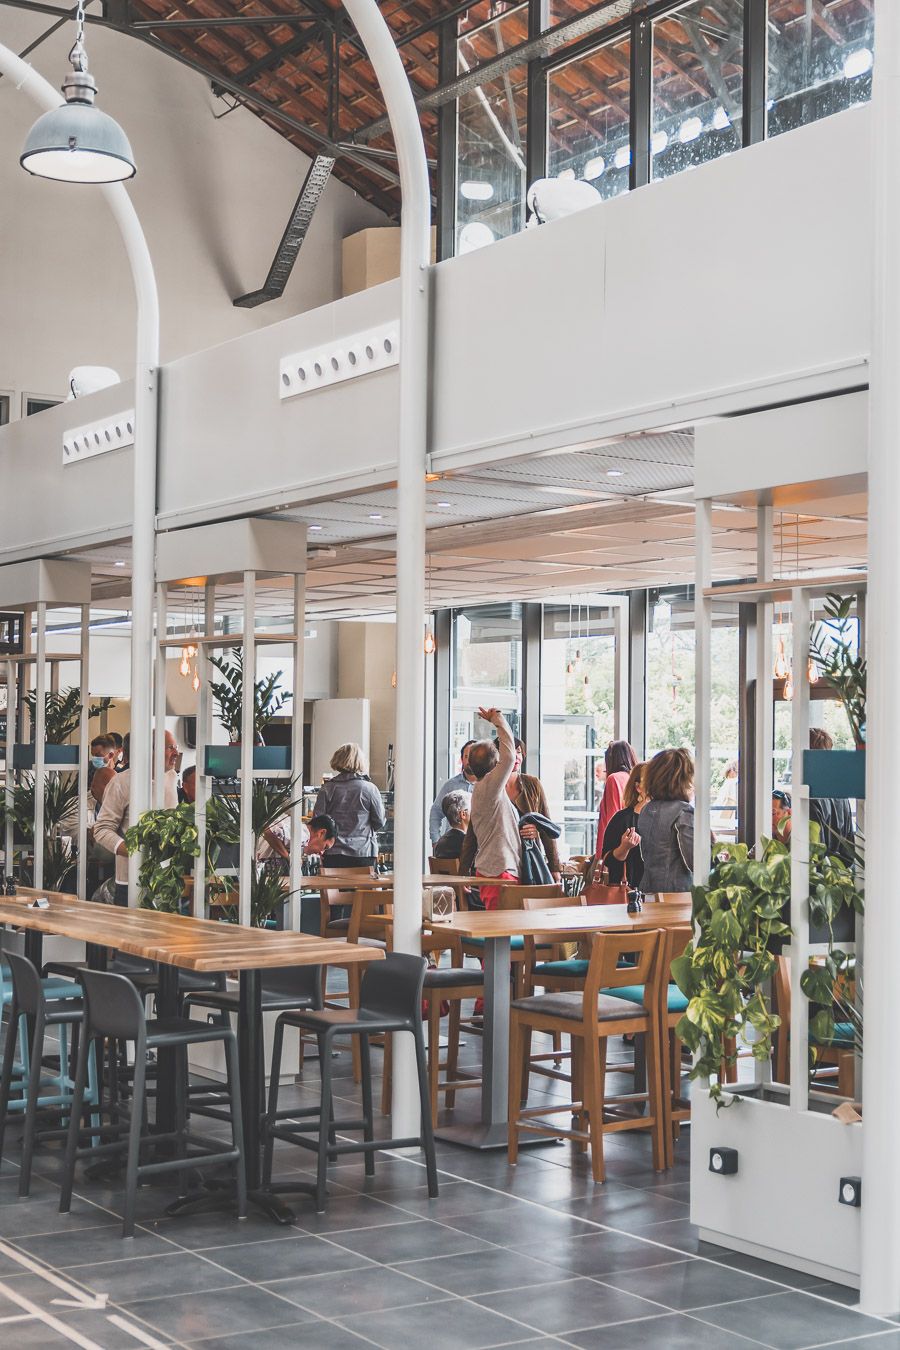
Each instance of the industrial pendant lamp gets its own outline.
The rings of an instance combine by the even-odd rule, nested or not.
[[[73,70],[66,77],[61,88],[66,102],[42,115],[30,129],[20,160],[21,166],[33,175],[58,181],[86,184],[112,183],[131,178],[136,172],[133,153],[127,137],[117,122],[94,106],[97,87],[89,71],[84,41],[84,0],[79,0],[76,11],[76,37],[68,57]]]

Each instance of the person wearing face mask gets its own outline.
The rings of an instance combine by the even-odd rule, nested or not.
[[[94,811],[102,804],[104,794],[110,782],[116,775],[115,766],[119,752],[112,735],[100,734],[93,739],[90,746],[90,757],[91,772],[89,780],[90,804]]]
[[[123,838],[129,826],[130,788],[130,771],[127,767],[107,785],[94,828],[94,840],[98,846],[116,857],[116,883],[115,904],[124,907],[128,905],[128,852]],[[177,786],[177,769],[180,764],[181,754],[172,732],[165,731],[165,743],[163,807],[172,808],[178,805]],[[123,746],[123,750],[127,763],[129,739],[126,735]]]

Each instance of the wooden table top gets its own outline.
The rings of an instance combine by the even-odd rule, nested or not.
[[[647,903],[639,914],[628,914],[626,905],[577,906],[531,911],[517,910],[461,911],[445,918],[433,919],[430,925],[435,932],[450,931],[463,937],[482,938],[502,938],[516,936],[575,936],[589,932],[612,931],[645,931],[682,925],[691,923],[691,904],[680,903]]]
[[[392,889],[394,882],[393,872],[374,877],[364,869],[337,872],[331,875],[303,876],[301,883],[302,889],[315,890],[337,889],[350,890]],[[424,887],[470,888],[475,886],[508,885],[517,884],[505,878],[463,875],[424,874],[421,881]]]
[[[247,969],[263,969],[294,965],[348,965],[382,958],[380,950],[297,933],[247,927],[148,910],[122,908],[81,901],[64,893],[19,889],[16,897],[0,897],[0,922],[50,935],[62,936],[200,972]],[[28,901],[37,895],[45,895],[51,903],[46,909],[29,908]]]

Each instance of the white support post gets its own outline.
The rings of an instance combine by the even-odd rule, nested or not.
[[[212,698],[209,684],[211,672],[208,643],[200,642],[197,658],[197,669],[200,680],[199,702],[196,726],[195,805],[195,822],[198,833],[199,854],[195,862],[194,879],[193,914],[197,918],[206,918],[207,856],[207,805],[210,795],[210,781],[206,773],[206,749],[211,740],[212,726]],[[215,583],[207,581],[204,590],[204,616],[203,635],[210,638],[215,633]]]
[[[792,591],[792,662],[793,684],[792,719],[791,918],[791,975],[790,1110],[803,1113],[808,1107],[808,1002],[800,987],[801,977],[809,962],[808,898],[809,894],[809,792],[803,781],[803,752],[808,747],[809,729],[809,686],[806,674],[810,629],[810,605],[808,593],[799,586]]]
[[[301,931],[301,897],[303,855],[302,842],[303,789],[305,772],[304,757],[304,648],[306,575],[297,575],[294,579],[293,621],[295,638],[293,645],[293,689],[291,743],[291,772],[294,783],[294,805],[291,812],[291,836],[289,869],[290,915],[289,927],[293,931]]]
[[[248,927],[251,922],[251,891],[255,865],[255,840],[253,832],[252,814],[254,729],[254,699],[256,672],[255,605],[256,572],[247,570],[243,574],[243,667],[240,772],[240,850],[239,883],[239,923]]]
[[[45,796],[46,784],[45,744],[46,736],[46,602],[40,600],[36,607],[35,715],[34,730],[34,853],[33,886],[39,890],[43,887]]]
[[[711,855],[710,839],[711,794],[710,785],[711,751],[711,650],[712,602],[705,592],[711,586],[712,568],[712,501],[703,498],[696,505],[695,640],[695,757],[696,761],[695,784],[694,879],[696,886],[705,884],[709,875]]]
[[[868,1314],[895,1315],[900,1309],[900,1151],[897,1147],[898,1080],[895,1070],[897,1029],[900,1024],[900,913],[896,901],[896,767],[900,750],[900,701],[897,697],[896,672],[900,666],[900,628],[896,620],[897,579],[900,574],[900,455],[900,380],[900,253],[896,244],[900,235],[900,5],[879,5],[877,58],[874,71],[872,100],[874,233],[873,338],[870,376],[869,511],[869,584],[867,600],[868,660],[866,810],[865,1049],[863,1071],[863,1170],[865,1197],[861,1212],[862,1252],[861,1304]]]
[[[156,591],[156,658],[154,664],[155,694],[154,737],[152,743],[153,765],[153,808],[162,809],[165,802],[165,725],[167,701],[166,677],[167,650],[164,644],[167,634],[168,588],[165,584],[158,584]]]
[[[755,749],[755,797],[756,839],[771,835],[774,729],[773,678],[773,638],[774,606],[770,600],[760,600],[757,604],[757,626],[755,700],[756,726]],[[757,580],[770,582],[774,575],[774,540],[772,507],[767,505],[757,509]]]
[[[79,672],[81,692],[81,711],[79,721],[78,762],[77,777],[78,781],[77,882],[76,887],[78,898],[84,900],[88,898],[86,893],[87,887],[88,769],[89,763],[90,647],[90,604],[81,606],[80,657]]]
[[[7,698],[5,752],[5,792],[6,814],[4,838],[5,871],[7,876],[12,876],[14,872],[14,835],[13,816],[15,777],[13,761],[16,725],[18,712],[18,681],[23,668],[21,664],[8,659],[6,666]]]
[[[418,112],[394,38],[374,0],[345,0],[345,6],[365,47],[383,94],[396,149],[402,192],[401,217],[399,411],[397,492],[396,621],[397,718],[395,764],[394,948],[400,952],[421,953],[422,892],[425,828],[424,762],[425,756],[424,635],[425,585],[425,475],[427,440],[429,349],[430,188],[427,161]],[[395,1037],[393,1074],[392,1127],[395,1138],[418,1134],[420,1110],[411,1037]]]
[[[629,646],[630,631],[629,602],[627,597],[623,597],[621,601],[614,606],[614,637],[615,645],[614,668],[614,738],[621,740],[628,740],[629,710],[628,701],[630,659]]]

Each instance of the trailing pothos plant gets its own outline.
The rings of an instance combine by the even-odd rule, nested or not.
[[[73,686],[61,691],[45,693],[45,739],[47,744],[62,745],[78,730],[82,709],[81,688]],[[91,720],[115,706],[110,697],[103,697],[88,707],[88,716]],[[36,690],[30,690],[23,695],[23,702],[29,713],[33,737],[36,718]]]
[[[693,915],[700,932],[672,964],[672,976],[689,1003],[675,1033],[696,1057],[689,1077],[709,1079],[709,1092],[719,1110],[728,1098],[719,1081],[722,1063],[736,1061],[736,1040],[745,1039],[748,1026],[755,1032],[751,1048],[754,1058],[767,1061],[771,1054],[773,1034],[781,1020],[771,1009],[766,987],[775,969],[775,951],[791,931],[784,919],[790,899],[790,856],[788,848],[778,841],[763,839],[761,857],[754,859],[745,843],[717,845],[707,885],[693,887]]]
[[[193,803],[185,802],[173,808],[161,808],[145,812],[126,832],[124,838],[129,854],[140,851],[141,859],[138,875],[142,907],[173,913],[181,912],[185,889],[185,877],[191,873],[200,850]],[[222,816],[218,799],[211,799],[207,804],[207,872],[213,872],[222,844],[230,841],[230,821]]]
[[[811,923],[828,929],[828,950],[824,958],[802,972],[800,983],[802,991],[810,1002],[810,1068],[815,1068],[818,1056],[816,1048],[831,1045],[836,1037],[836,1021],[851,1026],[856,1049],[861,1053],[863,1036],[862,987],[855,956],[835,945],[833,925],[842,908],[848,907],[861,916],[864,912],[864,893],[858,882],[864,866],[864,857],[857,844],[854,850],[854,865],[850,866],[840,858],[829,856],[822,845],[814,838],[810,844],[811,867],[809,908]]]
[[[856,746],[863,747],[866,736],[867,664],[860,650],[854,652],[851,613],[855,597],[830,594],[825,597],[824,605],[827,621],[815,623],[811,633],[809,655],[821,678],[837,695],[845,711]]]
[[[707,886],[693,887],[693,915],[700,932],[672,964],[672,977],[689,1002],[675,1032],[696,1057],[689,1077],[709,1079],[709,1092],[718,1109],[738,1098],[724,1090],[719,1080],[722,1063],[735,1063],[738,1039],[748,1044],[755,1059],[768,1062],[772,1051],[772,1037],[782,1021],[772,1010],[767,991],[779,950],[790,935],[791,858],[789,848],[780,841],[762,838],[760,858],[751,857],[747,844],[717,844]],[[861,914],[864,902],[852,868],[839,858],[830,856],[820,840],[819,826],[811,824],[809,852],[809,921],[830,928],[844,905]],[[853,958],[832,946],[823,964],[809,967],[801,976],[801,988],[815,1006],[809,1023],[814,1043],[829,1044],[834,1038],[834,1004],[846,985]],[[753,1028],[752,1043],[746,1033]]]
[[[226,657],[211,656],[210,660],[223,677],[222,681],[213,680],[210,685],[217,716],[233,742],[238,742],[242,733],[243,685],[244,673],[243,648],[235,648]],[[292,697],[292,693],[280,689],[282,670],[254,681],[253,717],[254,739],[261,744],[265,730]]]

